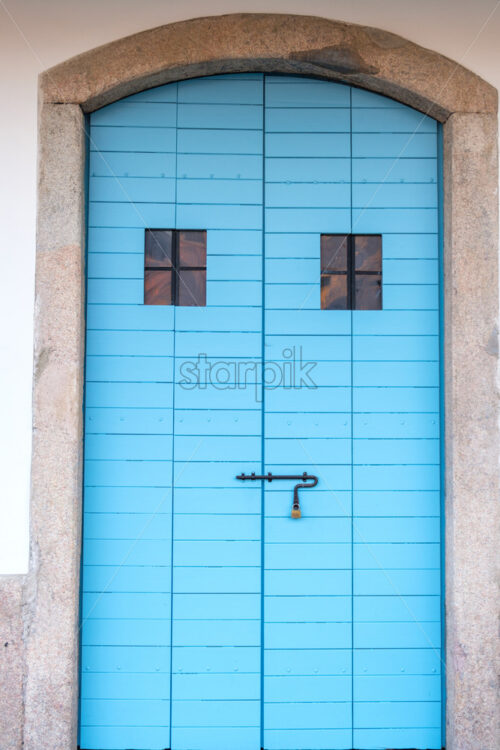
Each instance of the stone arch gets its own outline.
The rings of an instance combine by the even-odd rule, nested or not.
[[[81,526],[83,357],[84,352],[85,230],[85,113],[147,88],[173,81],[212,74],[257,71],[313,76],[350,83],[391,97],[430,115],[444,124],[443,184],[444,200],[444,380],[446,423],[446,558],[447,724],[449,750],[492,750],[497,746],[495,673],[497,593],[494,568],[497,541],[498,441],[496,376],[498,287],[497,179],[497,91],[483,80],[451,60],[385,31],[309,16],[240,14],[189,20],[142,32],[77,56],[41,74],[40,81],[39,159],[34,391],[30,569],[24,586],[25,677],[24,686],[25,750],[72,750],[76,746],[78,681],[80,545]]]

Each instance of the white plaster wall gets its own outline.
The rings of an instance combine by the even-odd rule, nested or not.
[[[35,252],[35,220],[37,77],[40,72],[74,55],[123,36],[166,23],[195,17],[236,12],[260,12],[305,13],[383,28],[450,57],[481,76],[500,90],[500,0],[333,0],[176,0],[0,0],[0,280],[0,573],[24,573],[27,569],[28,543],[28,501],[31,435],[32,326]]]

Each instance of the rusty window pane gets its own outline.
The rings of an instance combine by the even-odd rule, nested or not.
[[[172,271],[164,269],[145,269],[144,292],[144,304],[149,305],[172,305]]]
[[[199,269],[191,270],[180,269],[177,282],[177,304],[184,306],[206,306],[206,270]]]
[[[355,285],[355,309],[360,310],[378,310],[382,309],[382,283],[381,276],[377,274],[357,274]]]
[[[382,239],[380,235],[354,235],[355,255],[355,271],[381,273],[382,265]]]
[[[321,272],[340,272],[347,273],[348,251],[348,235],[321,235]]]
[[[145,268],[161,267],[163,268],[172,266],[172,230],[154,229],[147,229],[145,235]]]
[[[179,267],[206,267],[206,231],[179,231],[179,244],[178,263]]]
[[[206,231],[159,229],[150,229],[145,231],[144,295],[144,303],[148,305],[206,306]]]
[[[347,274],[322,274],[321,279],[321,309],[336,310],[344,310],[348,309],[348,297]]]

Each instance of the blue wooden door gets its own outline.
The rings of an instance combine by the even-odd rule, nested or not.
[[[225,750],[441,748],[440,420],[439,385],[438,136],[435,122],[396,102],[343,85],[305,79],[247,74],[198,79],[152,89],[104,108],[90,116],[89,205],[80,747],[92,750]],[[145,229],[206,230],[206,306],[144,305]],[[382,310],[321,309],[320,235],[382,235]],[[301,491],[302,519],[290,518],[292,483],[238,482],[239,472],[297,474],[306,470],[319,476],[317,488]]]

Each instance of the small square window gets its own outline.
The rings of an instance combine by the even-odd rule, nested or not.
[[[362,310],[382,310],[382,235],[321,235],[321,308],[333,310],[345,309]]]
[[[147,229],[145,235],[144,305],[153,305],[206,306],[206,231],[159,229]]]

